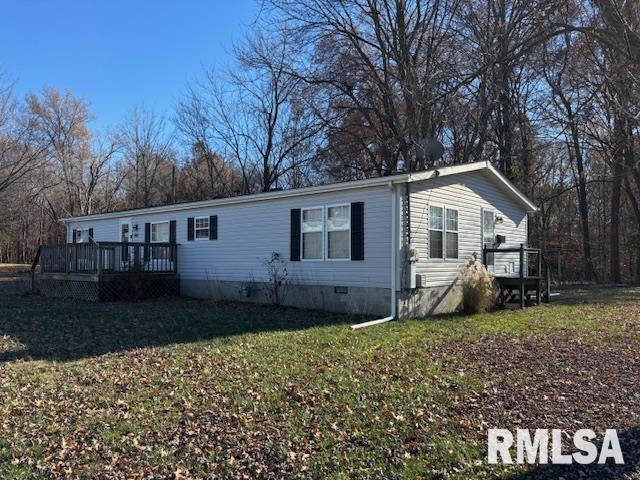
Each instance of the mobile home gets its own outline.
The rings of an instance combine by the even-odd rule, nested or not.
[[[274,287],[280,289],[278,302],[294,306],[402,318],[455,311],[459,307],[462,293],[457,274],[460,265],[481,257],[485,246],[503,248],[509,254],[488,256],[488,268],[498,276],[524,276],[523,265],[515,249],[528,247],[527,215],[537,207],[489,163],[482,162],[356,181],[62,219],[67,229],[67,244],[60,262],[42,258],[42,281],[48,280],[51,292],[76,292],[83,281],[101,283],[109,274],[116,285],[126,285],[125,274],[138,271],[137,279],[154,274],[166,275],[182,296],[267,302]],[[80,248],[88,248],[91,253],[82,254]]]

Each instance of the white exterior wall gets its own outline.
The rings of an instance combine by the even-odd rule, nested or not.
[[[95,241],[120,241],[120,221],[130,218],[138,226],[137,235],[132,241],[144,242],[144,224],[148,222],[176,220],[176,235],[179,246],[178,261],[178,272],[182,279],[232,281],[266,281],[266,269],[262,262],[271,257],[272,252],[278,252],[287,263],[290,282],[296,284],[389,288],[390,284],[391,212],[391,194],[388,186],[374,186],[319,194],[294,196],[212,207],[190,208],[173,212],[137,214],[125,211],[121,217],[97,220],[71,222],[67,230],[68,242],[72,242],[72,228],[93,228]],[[365,243],[365,261],[336,260],[289,262],[290,246],[290,209],[350,203],[364,201]],[[218,240],[187,241],[187,217],[218,215]]]
[[[483,208],[494,210],[496,214],[504,218],[504,223],[496,225],[495,231],[496,235],[506,235],[506,243],[500,247],[519,247],[521,243],[527,244],[527,212],[493,180],[491,176],[483,171],[477,171],[436,178],[410,184],[411,234],[411,243],[419,252],[419,260],[416,265],[416,274],[426,274],[427,287],[449,286],[456,279],[459,265],[466,263],[475,256],[481,261],[482,245],[481,214]],[[429,204],[431,204],[458,209],[459,252],[458,259],[429,259]],[[516,274],[519,266],[519,254],[497,254],[495,261],[495,274],[507,274],[510,262],[514,262]]]

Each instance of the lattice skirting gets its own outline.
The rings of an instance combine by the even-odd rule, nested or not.
[[[69,298],[92,301],[137,300],[162,297],[176,296],[180,295],[180,284],[178,278],[147,278],[140,276],[121,276],[123,277],[95,280],[89,280],[37,278],[35,282],[35,291],[43,296],[57,298]]]

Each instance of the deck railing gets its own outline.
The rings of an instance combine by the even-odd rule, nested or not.
[[[549,302],[550,294],[551,279],[550,270],[543,253],[542,249],[536,248],[529,248],[521,244],[520,247],[490,248],[485,245],[482,252],[482,261],[484,265],[491,269],[493,274],[497,277],[509,279],[518,279],[520,283],[520,301],[524,307],[524,283],[532,281],[537,282],[537,298],[539,302],[542,294],[545,301]],[[500,272],[500,268],[508,270]]]
[[[113,273],[177,273],[178,259],[178,252],[177,245],[172,243],[120,242],[91,242],[60,245],[44,245],[39,248],[39,262],[42,273],[108,274]]]

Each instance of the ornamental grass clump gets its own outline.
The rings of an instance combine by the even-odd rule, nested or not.
[[[497,291],[494,279],[484,266],[480,261],[476,260],[459,268],[459,278],[462,284],[463,290],[463,309],[465,313],[470,314],[486,311],[493,306],[496,298]]]

